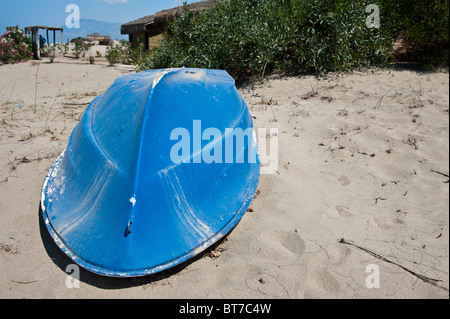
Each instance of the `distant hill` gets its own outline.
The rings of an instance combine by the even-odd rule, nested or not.
[[[94,33],[98,33],[103,36],[110,36],[112,40],[119,40],[123,39],[128,40],[128,35],[121,35],[120,32],[122,23],[110,23],[101,21],[86,19],[80,19],[80,28],[77,29],[75,28],[70,29],[65,26],[62,26],[64,30],[64,40],[66,43],[68,39],[70,40],[74,38],[81,37],[85,38],[89,35]]]

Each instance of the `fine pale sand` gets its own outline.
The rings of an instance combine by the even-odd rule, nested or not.
[[[75,62],[58,58],[54,64],[30,62],[0,67],[0,298],[449,298],[449,187],[448,180],[449,166],[449,73],[424,73],[408,70],[375,70],[319,79],[311,76],[272,78],[239,87],[248,104],[256,128],[277,128],[279,133],[268,136],[279,139],[279,164],[273,174],[262,175],[256,196],[243,220],[219,245],[187,263],[157,275],[132,279],[104,278],[81,269],[79,289],[68,289],[66,283],[72,283],[65,270],[72,262],[53,243],[39,219],[39,203],[42,182],[53,161],[65,149],[72,131],[89,102],[108,88],[116,78],[134,71],[128,66],[89,65],[85,60]],[[376,284],[377,269],[379,272],[379,288],[367,288]]]

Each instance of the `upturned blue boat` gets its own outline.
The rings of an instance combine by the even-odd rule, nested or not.
[[[106,92],[95,99],[87,108],[82,118],[72,133],[68,146],[51,167],[43,183],[41,197],[41,210],[46,227],[57,245],[75,262],[87,270],[101,275],[115,277],[131,277],[148,275],[168,269],[194,257],[218,241],[234,228],[244,215],[256,191],[260,173],[260,164],[251,116],[244,100],[235,87],[235,82],[224,70],[182,69],[151,70],[118,78]]]

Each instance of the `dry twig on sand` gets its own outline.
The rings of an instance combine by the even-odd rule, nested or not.
[[[37,110],[37,92],[38,80],[38,76],[40,64],[40,62],[39,61],[37,68],[35,76],[35,100],[33,113],[36,114]]]
[[[449,289],[438,284],[440,282],[442,282],[442,280],[436,279],[431,278],[417,273],[397,263],[390,260],[385,257],[378,254],[366,248],[357,245],[342,238],[342,239],[339,240],[339,243],[353,246],[365,252],[382,261],[395,265],[399,267],[423,281],[423,282],[428,283],[441,289],[448,291]]]
[[[56,99],[59,95],[59,93],[60,93],[63,86],[64,86],[64,82],[62,82],[62,83],[59,90],[54,99],[51,107],[47,115],[47,116],[44,128],[44,136],[45,134],[46,133],[48,129],[47,125],[50,115],[51,112],[55,103]]]

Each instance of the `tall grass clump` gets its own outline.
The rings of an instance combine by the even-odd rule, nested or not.
[[[234,77],[264,76],[276,70],[290,74],[311,73],[321,73],[333,71],[344,71],[374,65],[381,65],[389,61],[392,44],[391,30],[387,28],[367,28],[366,21],[368,14],[365,9],[373,0],[230,0],[217,2],[214,6],[200,13],[195,13],[186,9],[180,18],[171,23],[160,46],[152,50],[150,55],[136,64],[138,70],[174,67],[191,67],[225,69]]]

